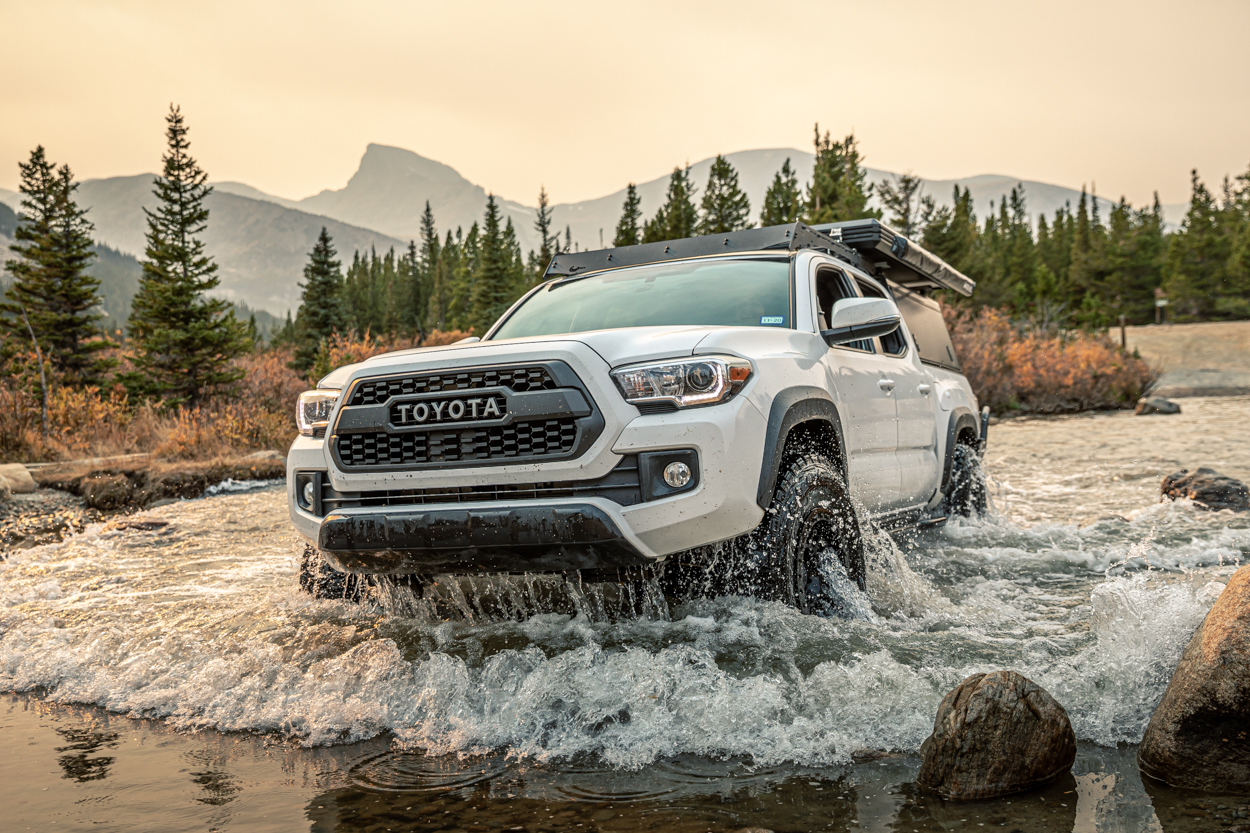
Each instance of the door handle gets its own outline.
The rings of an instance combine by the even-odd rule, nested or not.
[[[923,383],[918,386],[919,392],[925,395],[929,395],[932,389],[932,387],[928,384]]]
[[[896,384],[894,380],[888,379],[879,379],[877,383],[879,388],[888,392],[893,390]]]

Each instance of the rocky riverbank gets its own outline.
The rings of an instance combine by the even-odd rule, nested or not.
[[[181,500],[201,497],[210,489],[224,482],[243,482],[281,479],[285,477],[285,459],[275,452],[261,452],[239,458],[206,462],[178,463],[142,458],[129,460],[104,468],[89,464],[71,463],[38,469],[31,473],[37,489],[11,495],[8,500],[0,501],[0,553],[61,541],[69,535],[82,531],[88,524]]]

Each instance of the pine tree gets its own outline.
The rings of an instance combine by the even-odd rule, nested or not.
[[[627,187],[626,197],[622,209],[621,217],[616,228],[612,246],[625,246],[636,245],[641,242],[639,223],[642,216],[640,201],[635,183],[630,183]]]
[[[685,168],[675,168],[671,176],[665,202],[650,221],[644,225],[642,242],[646,243],[680,239],[694,236],[699,216],[693,199],[697,190],[693,183],[689,167]]]
[[[537,283],[545,273],[558,247],[558,237],[552,233],[552,212],[549,206],[549,198],[545,190],[545,186],[540,186],[540,192],[538,200],[538,209],[535,221],[535,230],[539,235],[540,247],[533,259],[532,270],[532,282]]]
[[[427,199],[421,222],[420,279],[419,284],[424,308],[419,310],[428,329],[441,329],[445,324],[446,300],[445,295],[445,280],[442,268],[441,246],[430,204]]]
[[[816,154],[812,180],[808,187],[805,208],[806,223],[814,224],[847,221],[864,218],[880,218],[881,212],[867,207],[874,187],[868,182],[854,134],[850,134],[841,142],[834,142],[827,131],[822,139],[817,123],[814,143]]]
[[[154,182],[159,205],[155,211],[144,210],[148,225],[142,277],[129,320],[129,337],[135,349],[132,359],[137,371],[127,376],[126,383],[137,394],[164,398],[168,404],[198,405],[208,393],[241,379],[243,371],[230,366],[231,360],[246,350],[245,326],[236,319],[228,302],[206,294],[218,286],[217,266],[205,252],[199,236],[206,227],[209,213],[203,202],[213,189],[206,184],[207,175],[188,153],[187,128],[179,108],[172,105],[167,116],[167,150],[163,158],[163,173]]]
[[[974,205],[969,189],[954,185],[953,207],[944,206],[936,210],[923,235],[923,246],[974,280],[980,280],[982,275],[980,260],[980,231],[974,209]]]
[[[723,156],[718,155],[712,164],[701,203],[701,214],[696,231],[699,235],[719,234],[747,228],[752,225],[749,219],[750,211],[749,199],[739,186],[738,173]]]
[[[478,263],[472,277],[470,296],[469,322],[475,333],[482,335],[505,310],[511,297],[511,257],[500,222],[500,214],[495,197],[489,195],[478,248]]]
[[[1191,202],[1180,232],[1172,236],[1164,264],[1164,286],[1171,300],[1176,316],[1181,319],[1202,320],[1210,317],[1215,311],[1215,299],[1221,295],[1233,249],[1232,243],[1221,224],[1221,212],[1215,198],[1198,176],[1196,169],[1191,175]]]
[[[763,227],[793,223],[799,218],[802,206],[802,197],[796,174],[787,158],[775,176],[765,195],[759,224]]]
[[[405,288],[404,297],[404,311],[402,327],[406,334],[415,334],[419,343],[425,340],[424,320],[428,301],[424,293],[420,258],[415,241],[411,239],[407,249],[400,259],[398,269],[401,282]]]
[[[304,268],[305,283],[301,284],[302,290],[302,302],[296,317],[295,331],[298,344],[291,367],[306,374],[313,366],[324,342],[337,332],[344,332],[348,329],[346,304],[343,295],[343,280],[340,261],[334,259],[336,252],[324,225],[309,257],[309,262]]]
[[[909,172],[900,176],[895,176],[893,183],[885,181],[880,184],[880,202],[891,214],[888,222],[897,231],[910,239],[918,239],[935,212],[936,206],[932,197],[923,194],[923,181]]]
[[[58,171],[41,146],[32,151],[29,163],[19,163],[23,212],[14,234],[17,244],[10,249],[19,258],[4,263],[14,281],[6,293],[7,300],[0,309],[7,316],[0,322],[23,342],[29,337],[26,320],[62,383],[72,385],[102,385],[104,373],[116,363],[99,357],[98,352],[109,345],[99,335],[99,280],[86,273],[94,254],[90,235],[93,227],[73,198],[77,187],[69,167],[63,164]]]

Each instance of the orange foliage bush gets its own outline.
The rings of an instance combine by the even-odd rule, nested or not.
[[[1158,373],[1139,357],[1126,353],[1106,337],[1079,331],[1041,332],[1018,327],[1001,311],[986,307],[975,313],[948,307],[944,310],[957,356],[978,400],[998,415],[1012,412],[1048,414],[1131,407],[1156,381]]]
[[[45,441],[41,431],[39,369],[33,352],[11,351],[0,367],[0,462],[73,459],[149,452],[163,458],[182,460],[205,460],[267,449],[284,452],[296,435],[294,408],[297,396],[334,368],[380,354],[415,347],[411,339],[375,338],[367,334],[362,339],[338,335],[330,341],[311,379],[304,379],[289,366],[295,351],[290,347],[274,348],[242,356],[234,363],[246,373],[231,392],[223,392],[199,407],[165,411],[152,404],[132,405],[120,385],[107,389],[61,387],[49,376],[48,435]],[[438,346],[452,343],[470,335],[461,331],[432,332],[420,346]],[[124,354],[118,353],[119,372],[130,369]]]

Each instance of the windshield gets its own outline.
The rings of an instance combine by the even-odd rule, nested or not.
[[[716,260],[667,263],[626,269],[566,282],[555,282],[535,293],[502,324],[491,339],[501,339],[565,334],[604,329],[656,326],[750,326],[791,327],[790,272],[789,260]]]

